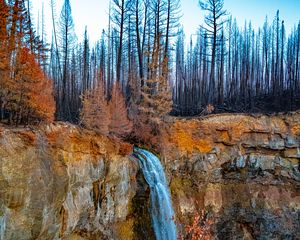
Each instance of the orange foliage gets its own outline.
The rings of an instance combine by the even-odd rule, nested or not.
[[[102,81],[99,81],[97,86],[95,89],[91,90],[87,90],[83,96],[83,107],[81,111],[81,120],[82,122],[87,128],[95,130],[101,134],[106,135],[108,135],[109,131],[108,127],[110,122],[110,112],[108,106],[108,104],[105,98],[104,91],[104,86]]]
[[[36,61],[34,55],[30,53],[29,49],[25,48],[21,48],[16,53],[16,60],[13,69],[10,68],[7,59],[1,59],[0,76],[1,87],[0,96],[1,108],[3,112],[5,110],[10,113],[10,121],[11,121],[17,124],[22,123],[27,123],[30,121],[53,121],[54,117],[55,107],[54,99],[52,95],[52,83],[44,74],[41,68]],[[11,70],[14,74],[10,74]]]
[[[208,240],[212,239],[212,236],[210,232],[211,226],[213,223],[211,220],[207,219],[206,215],[204,211],[202,211],[202,214],[196,213],[193,220],[192,224],[185,227],[185,230],[188,236],[184,237],[179,238],[182,240]]]
[[[30,53],[29,49],[25,48],[22,48],[17,55],[16,64],[16,74],[14,78],[14,84],[9,88],[13,93],[9,110],[17,114],[17,123],[25,118],[29,118],[33,120],[53,121],[54,117],[55,107],[54,99],[52,94],[53,88],[52,83],[44,74],[41,68],[37,63],[33,54]]]
[[[3,43],[7,40],[8,36],[7,31],[7,22],[9,14],[9,9],[4,0],[0,0],[0,42],[1,50],[8,50],[2,47],[4,47]]]
[[[171,112],[173,103],[172,100],[172,93],[170,84],[169,79],[169,71],[170,73],[169,64],[169,60],[167,56],[160,60],[160,48],[159,44],[155,44],[154,45],[152,56],[152,60],[149,66],[149,69],[151,73],[144,86],[142,89],[142,100],[139,109],[142,114],[146,114],[149,119],[150,117],[152,121],[159,123],[162,118],[167,115]],[[155,41],[156,43],[160,43],[160,35],[157,35]]]
[[[99,81],[98,85],[94,90],[89,90],[84,94],[83,99],[83,107],[81,113],[81,121],[86,127],[97,131],[101,134],[106,135],[110,134],[115,137],[122,138],[127,137],[131,133],[132,129],[132,122],[129,120],[125,100],[122,93],[118,83],[114,84],[112,92],[112,98],[108,104],[104,92],[104,86],[102,81]]]
[[[8,2],[4,0],[0,0],[0,87],[0,109],[1,113],[0,118],[2,120],[6,119],[11,123],[15,124],[44,121],[52,121],[54,118],[55,107],[54,99],[52,95],[52,83],[44,74],[41,68],[37,62],[34,54],[24,46],[30,46],[33,50],[33,37],[30,33],[31,26],[28,20],[29,16],[23,1]]]
[[[7,47],[8,39],[7,27],[8,13],[9,9],[4,0],[0,0],[0,87],[1,85],[0,94],[0,98],[1,106],[5,104],[4,97],[8,94],[6,90],[5,92],[5,87],[9,80],[9,64]]]
[[[113,87],[112,94],[112,98],[109,104],[110,106],[111,118],[111,122],[109,126],[110,132],[111,134],[116,136],[119,137],[125,137],[129,135],[131,133],[133,126],[132,122],[129,120],[128,115],[127,109],[124,97],[122,93],[118,82],[116,82]]]

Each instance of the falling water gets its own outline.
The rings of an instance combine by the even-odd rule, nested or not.
[[[0,216],[0,240],[4,240],[6,225],[6,216]]]
[[[153,154],[145,150],[139,148],[135,148],[134,151],[135,155],[137,156],[146,181],[150,187],[151,209],[151,214],[152,222],[156,238],[156,240],[176,240],[176,226],[174,222],[174,213],[171,200],[170,193],[164,172],[164,171],[159,159]]]

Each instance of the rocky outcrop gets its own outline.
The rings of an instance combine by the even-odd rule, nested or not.
[[[128,216],[130,212],[130,204],[135,194],[136,184],[135,176],[138,169],[134,162],[128,158],[131,148],[128,144],[114,142],[104,137],[98,136],[91,132],[65,124],[52,124],[52,125],[31,129],[15,129],[1,128],[0,135],[0,239],[113,239],[129,239],[132,234],[129,223],[133,222]]]
[[[300,118],[299,112],[285,115],[269,116],[223,115],[217,115],[201,119],[175,120],[164,136],[162,153],[168,174],[179,226],[190,223],[191,218],[195,213],[205,209],[214,223],[213,228],[214,235],[218,239],[298,239],[300,226],[299,218],[300,212]]]
[[[0,127],[0,239],[129,239],[154,239],[149,212],[149,189],[135,160],[131,156],[132,146],[68,124],[56,123],[50,125],[18,129]],[[213,221],[212,232],[216,239],[299,239],[300,193],[300,112],[276,116],[218,115],[195,119],[184,119],[170,118],[160,137],[155,138],[156,142],[152,144],[159,153],[169,179],[179,233],[184,234],[184,226],[190,223],[196,213],[206,209],[209,218]],[[161,144],[156,146],[158,139]]]

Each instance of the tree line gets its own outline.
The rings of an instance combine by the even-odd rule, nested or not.
[[[27,99],[39,99],[51,108],[52,119],[55,110],[55,119],[77,123],[81,123],[88,127],[100,129],[99,131],[106,134],[111,132],[118,135],[116,128],[119,120],[125,131],[119,135],[127,134],[132,128],[132,120],[134,126],[139,126],[139,122],[157,122],[169,113],[187,116],[222,111],[253,111],[268,110],[273,111],[298,109],[300,105],[299,87],[300,65],[300,21],[287,37],[284,23],[278,11],[272,20],[267,19],[261,28],[255,31],[250,22],[239,28],[237,23],[224,8],[224,0],[208,0],[198,1],[206,20],[195,36],[187,42],[180,21],[180,0],[110,0],[108,25],[95,45],[90,45],[87,28],[83,34],[83,41],[79,43],[75,33],[70,0],[65,0],[59,15],[57,12],[55,0],[51,0],[51,10],[53,30],[52,40],[50,44],[45,43],[43,16],[41,34],[37,34],[31,21],[30,0],[1,0],[0,12],[1,30],[0,34],[1,54],[0,76],[1,86],[1,119],[19,123],[29,121],[32,115],[38,121],[44,117],[39,115],[40,110],[34,110],[39,103],[32,103]],[[27,73],[26,60],[36,68],[36,73]],[[36,93],[24,97],[25,89],[37,89]],[[40,82],[40,87],[35,88],[31,85],[25,86],[29,82]],[[28,54],[22,62],[19,56]]]
[[[204,25],[200,26],[196,40],[191,38],[187,51],[185,51],[185,40],[183,31],[179,30],[176,45],[176,69],[174,93],[174,113],[181,115],[195,115],[207,110],[205,106],[213,105],[221,111],[240,111],[244,112],[259,111],[289,111],[299,109],[300,105],[299,96],[299,86],[300,26],[300,21],[287,37],[285,27],[278,10],[274,18],[269,21],[267,17],[262,27],[255,31],[251,23],[246,22],[242,30],[238,26],[237,21],[230,16],[223,8],[224,2],[220,0],[208,0],[200,3],[200,7],[206,12]]]
[[[294,110],[300,107],[299,86],[300,22],[287,37],[284,23],[278,10],[274,18],[266,19],[262,27],[255,30],[251,23],[245,23],[243,28],[238,27],[237,21],[224,9],[224,0],[207,0],[199,1],[199,6],[203,11],[205,18],[204,24],[200,26],[196,35],[187,44],[184,31],[180,25],[180,1],[162,0],[111,0],[109,11],[109,23],[96,46],[90,47],[87,30],[84,34],[84,41],[73,48],[73,65],[71,58],[67,83],[77,85],[68,88],[69,94],[61,94],[68,97],[68,104],[73,110],[69,112],[69,119],[79,119],[79,110],[81,106],[80,95],[87,89],[95,87],[96,82],[100,80],[98,72],[101,71],[101,81],[103,81],[106,100],[110,99],[114,82],[118,82],[126,101],[130,114],[135,115],[140,111],[148,115],[163,115],[169,111],[176,115],[194,115],[216,111],[237,111],[241,112],[258,111],[271,111]],[[57,79],[57,96],[65,91],[55,69],[52,79]],[[57,107],[62,109],[64,101],[61,96],[57,102]],[[60,116],[64,119],[68,114],[64,113]],[[51,62],[58,63],[57,59],[53,58]],[[51,69],[60,68],[54,64]],[[55,52],[67,52],[62,49]]]

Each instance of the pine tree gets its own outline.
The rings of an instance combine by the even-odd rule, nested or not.
[[[10,79],[9,76],[9,55],[7,50],[8,42],[8,35],[7,28],[9,13],[9,9],[5,1],[4,0],[0,0],[0,87],[1,85],[0,92],[0,106],[1,112],[0,119],[4,119],[4,108],[8,101],[9,93],[7,90],[7,83],[8,85]]]
[[[16,73],[14,79],[14,85],[8,86],[12,94],[7,110],[14,114],[13,122],[17,125],[21,123],[26,123],[34,121],[53,121],[54,119],[55,106],[54,99],[52,93],[52,82],[46,78],[41,68],[37,63],[34,55],[30,53],[29,49],[23,47],[18,53],[16,59]]]
[[[0,0],[0,41],[1,47],[0,49],[3,50],[2,46],[3,47],[5,47],[1,44],[4,44],[8,37],[7,32],[7,26],[9,13],[9,9],[5,1],[4,0]]]
[[[128,136],[131,133],[133,125],[131,121],[129,120],[128,115],[125,99],[121,91],[120,86],[118,82],[115,82],[112,92],[112,97],[110,102],[111,122],[109,126],[110,132],[112,135],[123,138]]]
[[[150,66],[151,73],[152,77],[147,80],[146,84],[142,90],[142,102],[140,105],[140,112],[145,115],[152,120],[159,122],[160,119],[170,113],[172,109],[172,96],[170,86],[168,80],[168,76],[169,72],[167,58],[165,58],[162,62],[157,64],[159,57],[159,48],[158,46],[154,49],[153,56],[154,60]],[[159,70],[161,68],[165,74],[161,74]]]
[[[106,101],[103,81],[99,80],[97,84],[96,88],[91,90],[86,90],[82,98],[83,106],[81,113],[81,120],[85,127],[96,130],[99,134],[108,135],[109,133],[110,113],[107,101]]]

